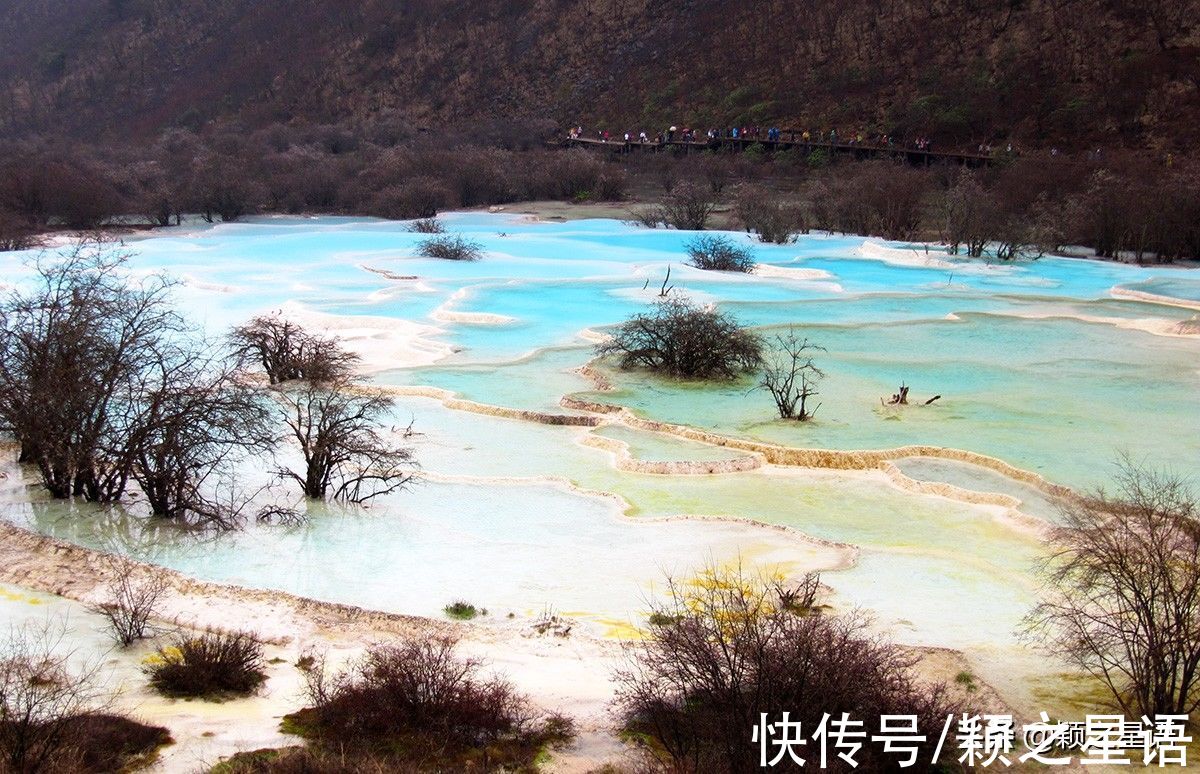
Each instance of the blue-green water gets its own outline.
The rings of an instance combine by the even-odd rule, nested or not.
[[[565,414],[559,400],[573,394],[624,406],[646,417],[793,446],[854,450],[926,444],[983,452],[1075,488],[1103,484],[1118,451],[1187,470],[1200,453],[1200,337],[1174,334],[1194,313],[1184,307],[1115,299],[1114,287],[1194,302],[1198,284],[1190,270],[1051,258],[1009,267],[960,260],[921,246],[885,245],[858,237],[813,235],[784,247],[748,243],[769,272],[747,276],[703,272],[684,266],[686,233],[635,228],[610,219],[546,224],[508,215],[468,213],[446,216],[447,227],[482,243],[486,258],[474,264],[420,259],[404,223],[342,218],[274,218],[195,229],[168,229],[129,242],[133,271],[166,271],[182,280],[177,301],[215,336],[255,314],[282,308],[344,334],[382,386],[435,387],[494,406]],[[586,444],[588,432],[627,443],[634,459],[713,461],[732,456],[717,448],[614,425],[591,431],[455,411],[428,397],[400,397],[395,420],[424,434],[412,442],[429,480],[360,514],[317,508],[309,526],[289,530],[260,527],[199,543],[162,529],[147,533],[139,516],[51,504],[10,476],[5,493],[7,518],[88,545],[143,555],[195,575],[404,612],[433,614],[455,596],[518,614],[552,605],[603,621],[638,620],[646,592],[664,572],[735,557],[796,571],[836,564],[838,549],[807,547],[788,533],[753,526],[759,522],[859,548],[855,567],[826,574],[842,607],[867,606],[902,640],[990,651],[1011,645],[1013,628],[1036,597],[1030,567],[1042,551],[1038,539],[999,509],[899,491],[882,474],[770,469],[711,476],[664,476],[617,471],[608,452]],[[824,346],[818,417],[806,425],[779,421],[752,378],[725,385],[686,384],[597,366],[616,389],[604,392],[575,370],[588,362],[598,334],[654,302],[669,267],[672,293],[719,305],[770,336],[789,325]],[[990,471],[941,461],[909,460],[898,465],[916,479],[1015,495],[1033,516],[1053,519],[1053,504]],[[880,405],[903,382],[911,386],[915,405],[900,409]],[[21,254],[0,255],[6,282],[21,281]],[[669,520],[683,515],[743,519],[750,523]]]

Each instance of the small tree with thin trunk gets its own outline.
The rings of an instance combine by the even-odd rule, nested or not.
[[[1200,705],[1200,521],[1200,507],[1195,493],[1181,477],[1150,470],[1123,458],[1117,477],[1118,492],[1111,496],[1102,491],[1070,502],[1063,509],[1064,525],[1057,529],[1042,571],[1045,582],[1044,599],[1026,619],[1027,633],[1052,652],[1102,681],[1115,703],[1128,717],[1194,713]]]
[[[169,587],[166,576],[153,568],[141,567],[125,557],[114,557],[110,564],[110,576],[106,589],[106,598],[90,610],[106,619],[115,638],[120,645],[127,646],[146,637],[149,629],[149,620],[158,612],[161,602]]]
[[[166,359],[150,372],[152,377],[140,392],[127,450],[132,459],[130,474],[143,493],[154,516],[202,526],[229,529],[239,526],[243,505],[234,490],[231,474],[236,462],[251,453],[271,448],[275,440],[267,429],[270,414],[265,401],[237,378],[237,371],[228,364],[189,350],[170,360]]]
[[[304,461],[303,469],[280,468],[280,476],[299,484],[305,496],[312,499],[331,499],[358,504],[402,488],[412,480],[414,463],[411,449],[396,446],[377,429],[390,414],[392,400],[385,395],[365,390],[347,377],[330,382],[308,381],[280,390],[278,398],[289,436],[298,446]]]
[[[771,353],[764,361],[764,370],[759,386],[771,395],[776,405],[780,418],[806,421],[812,418],[819,406],[808,408],[808,401],[818,394],[816,387],[825,374],[814,364],[813,353],[826,349],[810,342],[806,337],[799,337],[794,329],[789,329],[788,333],[776,335]]]

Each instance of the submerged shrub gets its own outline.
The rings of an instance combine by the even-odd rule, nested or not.
[[[689,263],[694,267],[707,270],[730,271],[748,273],[754,269],[755,261],[749,249],[736,244],[725,235],[698,235],[684,245],[690,257]]]
[[[481,614],[481,611],[472,604],[461,600],[457,600],[443,607],[443,612],[450,617],[459,620],[470,620]]]
[[[417,252],[424,257],[461,261],[475,261],[483,258],[482,247],[477,243],[466,239],[459,235],[442,235],[429,238],[419,243],[417,247]]]
[[[262,645],[252,635],[242,632],[226,633],[208,632],[197,636],[177,638],[173,644],[160,649],[146,666],[145,670],[154,689],[166,696],[217,698],[227,695],[250,695],[266,681],[265,664]]]
[[[756,368],[761,361],[761,343],[754,333],[741,327],[734,317],[710,307],[699,307],[687,299],[669,298],[656,303],[651,312],[636,315],[618,326],[609,339],[597,346],[597,354],[618,356],[621,369],[641,367],[670,376],[705,379],[730,379]]]
[[[564,743],[574,737],[573,723],[558,715],[541,716],[506,680],[483,675],[481,661],[456,655],[457,639],[444,635],[409,639],[393,644],[375,645],[345,671],[330,677],[320,664],[307,673],[311,706],[284,719],[286,723],[309,739],[312,751],[345,750],[354,758],[389,758],[394,764],[405,763],[416,768],[461,770],[470,760],[484,770],[527,770],[546,747]]]
[[[412,222],[407,230],[414,233],[437,234],[445,233],[445,228],[441,221],[436,218],[421,218]]]

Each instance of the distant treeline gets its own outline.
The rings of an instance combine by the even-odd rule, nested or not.
[[[1093,248],[1099,255],[1163,261],[1200,257],[1200,162],[1114,153],[1084,162],[1063,160],[1047,154],[1004,159],[987,169],[966,170],[954,165],[917,168],[885,161],[838,161],[820,152],[651,154],[612,158],[582,150],[486,146],[465,142],[364,136],[336,126],[273,127],[253,133],[200,134],[171,129],[148,147],[56,145],[43,142],[9,143],[0,153],[0,249],[31,247],[45,231],[129,224],[172,225],[188,212],[212,221],[231,221],[257,212],[354,214],[399,219],[430,217],[444,210],[544,199],[580,202],[667,199],[681,188],[732,208],[734,225],[764,233],[754,214],[773,213],[784,220],[769,227],[772,242],[813,228],[899,239],[941,239],[973,256],[996,253],[1002,258],[1078,245]]]

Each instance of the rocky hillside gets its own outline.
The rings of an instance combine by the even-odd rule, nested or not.
[[[97,140],[149,137],[174,126],[197,129],[216,123],[254,128],[280,123],[394,126],[409,131],[475,132],[497,137],[535,134],[573,123],[616,129],[751,123],[930,136],[944,145],[1006,142],[1077,149],[1098,145],[1187,152],[1200,138],[1200,0],[757,0],[739,3],[688,0],[308,0],[0,0],[0,132],[9,136],[56,133]]]

